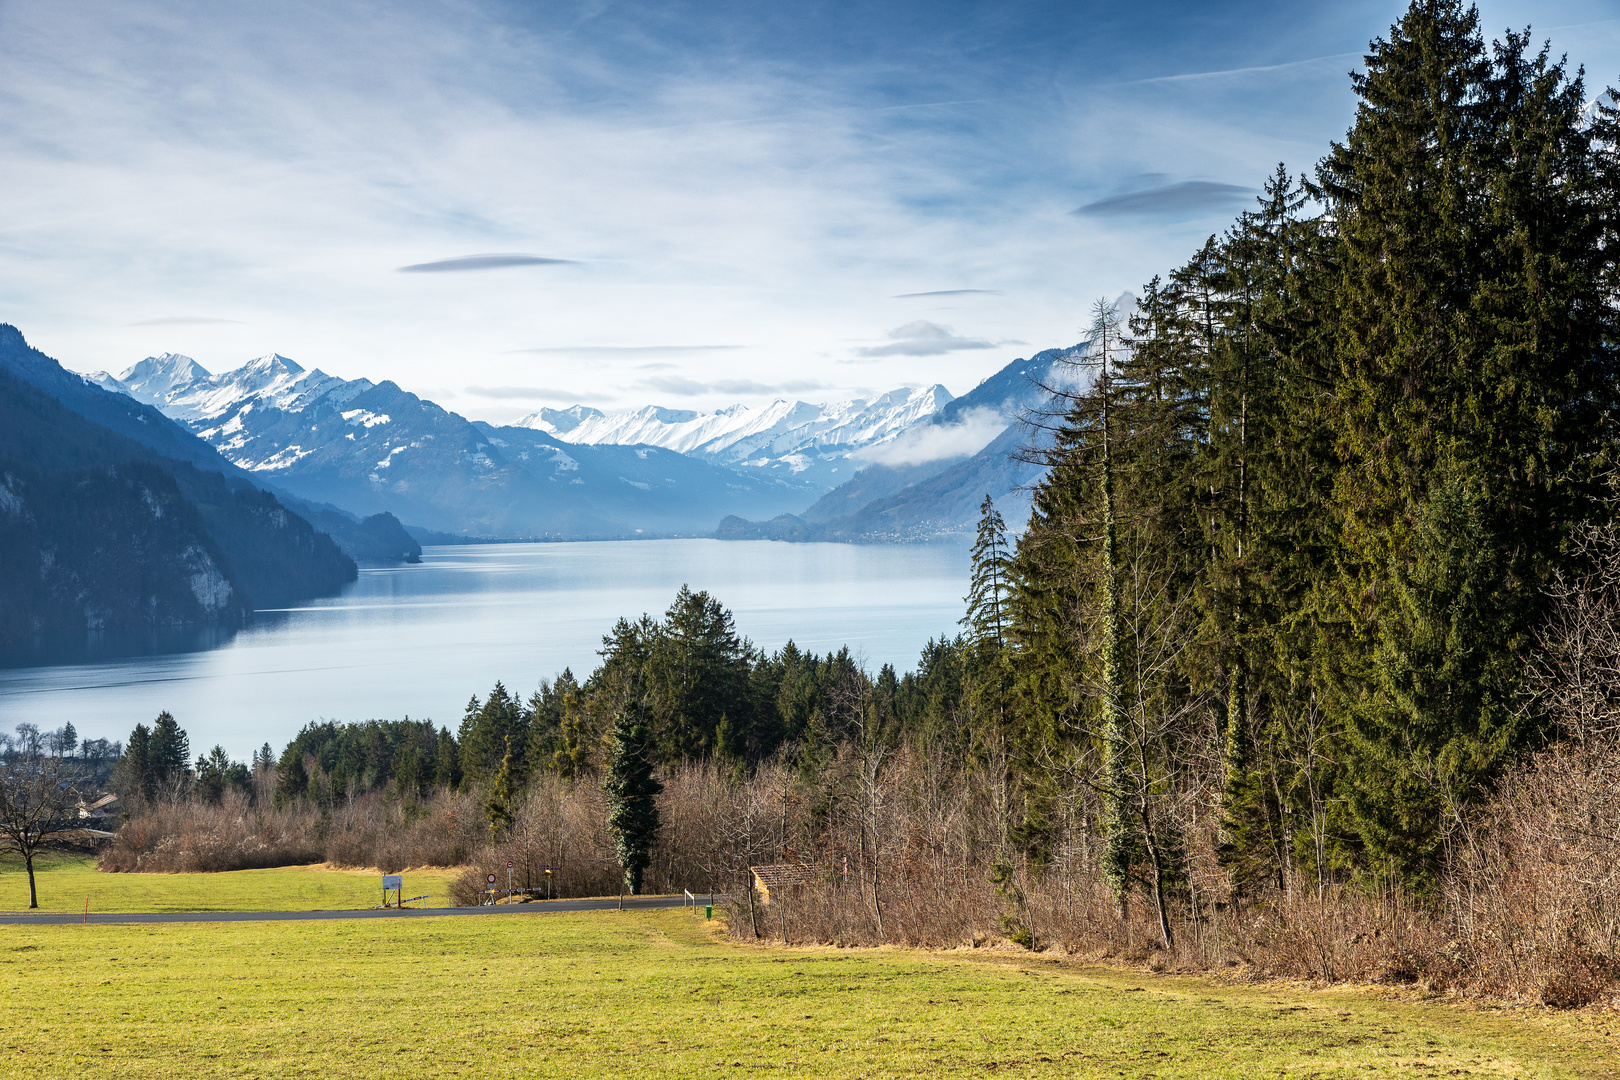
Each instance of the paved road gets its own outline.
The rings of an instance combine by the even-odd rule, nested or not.
[[[473,907],[339,910],[319,911],[242,911],[135,913],[89,913],[89,923],[149,923],[322,920],[345,919],[387,919],[435,916],[484,915],[518,915],[619,909],[619,898],[540,901],[526,904]],[[78,924],[84,921],[83,913],[0,913],[0,924]],[[684,896],[654,896],[625,897],[622,902],[624,909],[656,909],[682,906]]]

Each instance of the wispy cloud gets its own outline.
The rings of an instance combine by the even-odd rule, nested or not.
[[[818,381],[802,380],[768,383],[744,379],[722,379],[711,381],[700,381],[680,376],[658,376],[642,381],[641,386],[657,391],[678,396],[696,396],[712,394],[756,395],[805,393],[825,389],[827,384]]]
[[[1263,16],[1235,0],[1135,17],[1098,2],[944,6],[919,19],[917,5],[751,5],[582,0],[376,4],[374,0],[286,0],[273,6],[186,0],[77,0],[68,4],[0,4],[0,39],[7,43],[0,109],[0,288],[6,315],[74,367],[123,369],[188,324],[126,325],[155,316],[228,311],[242,324],[189,324],[186,347],[211,355],[287,354],[319,360],[324,370],[406,386],[550,389],[552,383],[618,399],[655,374],[715,390],[678,399],[704,408],[733,398],[721,385],[780,388],[825,378],[829,397],[929,380],[970,387],[1011,356],[988,347],[1020,338],[1034,349],[1072,341],[1085,296],[1115,295],[1185,261],[1196,245],[1186,212],[1067,213],[1192,178],[1259,185],[1279,160],[1306,170],[1353,117],[1354,101],[1338,60],[1274,63],[1320,53],[1348,57],[1386,26],[1370,5],[1269,4]],[[1614,37],[1588,33],[1554,45],[1591,70],[1620,70]],[[957,329],[884,337],[881,331],[924,313]],[[1592,18],[1608,0],[1566,0],[1560,19]],[[1151,170],[1169,175],[1120,189],[1118,178]],[[894,285],[914,308],[895,316]],[[1179,192],[1181,206],[1213,193]]]
[[[1096,217],[1165,217],[1210,212],[1226,212],[1236,209],[1256,193],[1254,189],[1238,185],[1206,181],[1182,181],[1139,188],[1086,204],[1072,211],[1076,215]]]
[[[511,354],[558,355],[607,358],[619,357],[632,358],[659,356],[683,356],[742,349],[746,346],[731,344],[708,345],[594,346],[563,346],[539,347],[511,350]]]
[[[923,320],[918,320],[889,331],[888,336],[891,340],[889,344],[857,349],[860,356],[871,358],[902,356],[919,357],[941,355],[953,351],[987,349],[994,347],[994,343],[984,339],[959,336],[947,327]]]
[[[481,271],[530,266],[578,265],[576,260],[560,259],[518,253],[484,254],[464,256],[397,267],[395,272],[412,273],[435,273]]]
[[[1126,85],[1172,84],[1206,80],[1229,79],[1271,74],[1350,61],[1354,62],[1362,60],[1364,54],[1359,52],[1330,54],[1275,64],[1249,66],[1218,70],[1167,75],[1129,81]]]
[[[600,396],[595,394],[581,394],[573,391],[534,386],[469,386],[462,389],[468,395],[491,400],[544,400],[576,402],[584,398]]]
[[[239,320],[196,316],[169,316],[141,320],[125,324],[129,326],[189,326],[212,325],[243,325]]]

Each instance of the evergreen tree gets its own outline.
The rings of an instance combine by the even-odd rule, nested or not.
[[[658,795],[663,785],[653,776],[652,735],[649,727],[636,711],[627,710],[618,713],[611,732],[609,757],[601,784],[608,801],[608,829],[614,840],[619,861],[624,870],[626,890],[632,895],[640,894],[644,872],[651,862],[651,853],[659,827]]]
[[[500,836],[511,827],[514,819],[513,808],[518,792],[518,781],[513,753],[508,745],[486,801],[485,812],[491,845],[497,843]]]
[[[1334,666],[1335,706],[1348,721],[1353,752],[1351,806],[1374,859],[1410,880],[1425,881],[1434,871],[1442,825],[1533,732],[1513,704],[1517,673],[1492,659],[1517,654],[1544,605],[1542,584],[1569,530],[1594,511],[1591,471],[1604,460],[1604,422],[1615,398],[1611,307],[1602,295],[1603,255],[1589,140],[1580,115],[1581,83],[1541,57],[1526,58],[1524,37],[1511,35],[1492,61],[1479,34],[1477,12],[1443,0],[1418,0],[1385,40],[1376,41],[1355,87],[1361,100],[1355,125],[1318,171],[1342,244],[1336,352],[1340,371],[1330,418],[1342,463],[1331,498],[1341,537],[1339,601],[1352,638]],[[1454,641],[1469,654],[1435,667],[1424,644],[1466,625],[1474,636]]]
[[[454,738],[447,727],[440,730],[435,745],[433,783],[437,786],[448,790],[458,790],[462,783],[462,774],[460,766],[460,751]]]
[[[189,737],[169,712],[163,710],[156,719],[150,737],[145,778],[149,790],[155,792],[166,791],[173,793],[186,778],[189,759]]]
[[[752,727],[751,705],[748,692],[751,648],[737,636],[731,613],[705,591],[694,592],[683,585],[648,644],[644,678],[648,713],[654,731],[660,760],[669,761],[709,755],[720,749],[717,734],[723,717],[730,728],[733,746],[742,741],[738,735]]]
[[[519,698],[510,694],[499,680],[481,705],[475,695],[468,703],[458,734],[462,774],[474,784],[489,783],[501,768],[508,753],[514,754],[513,766],[520,780],[527,773],[523,755],[529,741],[530,718]]]
[[[114,771],[113,786],[127,802],[134,796],[149,800],[155,795],[150,783],[152,774],[151,761],[151,731],[143,724],[137,723],[127,741],[124,753]]]
[[[1006,624],[1005,603],[1009,585],[1007,575],[1009,555],[1004,521],[987,492],[980,506],[980,519],[972,552],[972,568],[970,589],[966,598],[967,610],[961,622],[976,645],[1000,649],[1006,645]]]

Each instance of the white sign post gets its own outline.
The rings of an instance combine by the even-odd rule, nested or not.
[[[507,859],[508,885],[507,891],[510,898],[512,892],[512,880],[514,865],[513,860]]]
[[[384,875],[382,880],[383,898],[383,908],[389,906],[387,893],[391,890],[396,892],[396,906],[401,906],[403,902],[402,897],[402,875]]]
[[[495,887],[497,880],[496,874],[492,872],[486,875],[486,883],[488,887],[491,898],[490,903],[493,904],[495,899]]]

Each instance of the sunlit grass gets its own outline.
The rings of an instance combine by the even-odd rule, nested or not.
[[[1364,992],[1219,985],[1213,981],[1089,968],[1014,952],[791,949],[726,945],[688,912],[610,912],[327,922],[0,927],[0,995],[8,1021],[0,1027],[0,1075],[157,1077],[385,1075],[407,1077],[526,1075],[583,1077],[790,1076],[1312,1077],[1612,1075],[1620,1051],[1603,1018],[1390,1001]]]
[[[378,905],[382,898],[379,873],[308,866],[205,874],[115,874],[98,872],[93,858],[78,856],[48,856],[35,862],[41,911],[81,912],[87,903],[93,912],[356,909]],[[25,911],[28,905],[28,881],[20,860],[10,857],[0,859],[0,911]],[[450,906],[449,883],[459,870],[429,869],[405,873],[406,897],[429,893],[431,906]]]

